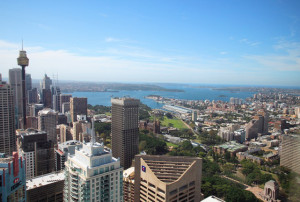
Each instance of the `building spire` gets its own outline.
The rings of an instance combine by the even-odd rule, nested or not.
[[[92,134],[91,141],[91,145],[94,145],[95,143],[95,135],[94,122],[94,118],[92,118],[92,132],[91,136]]]
[[[23,50],[23,38],[22,40],[22,52]]]

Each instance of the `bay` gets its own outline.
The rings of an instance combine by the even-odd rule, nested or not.
[[[144,98],[149,95],[158,95],[163,97],[179,99],[192,100],[216,100],[229,101],[231,97],[245,99],[253,96],[254,92],[235,92],[219,90],[214,90],[208,87],[197,88],[191,85],[171,84],[160,84],[162,87],[170,89],[177,89],[185,91],[183,92],[178,92],[156,91],[126,91],[126,90],[115,92],[75,92],[71,93],[73,97],[88,97],[88,104],[94,105],[98,105],[111,106],[111,97],[123,97],[125,96],[138,99],[143,103],[147,105],[152,108],[160,108],[164,105],[162,103],[158,103],[151,99]]]

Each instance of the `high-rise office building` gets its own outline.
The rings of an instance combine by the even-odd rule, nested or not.
[[[128,98],[111,98],[112,108],[112,127],[111,125],[112,133],[112,152],[114,157],[120,158],[121,164],[125,169],[129,168],[132,164],[132,160],[137,153],[138,155],[139,135],[139,127],[138,129],[139,121],[139,117],[138,113],[140,101],[138,99]]]
[[[74,140],[73,139],[70,129],[71,131],[71,127],[67,125],[63,124],[59,125],[60,134],[59,137],[59,142],[62,143],[70,140]]]
[[[23,156],[26,161],[26,179],[30,179],[36,176],[41,175],[55,171],[54,164],[55,164],[54,157],[54,151],[53,144],[47,141],[47,133],[43,131],[40,131],[32,129],[25,130],[17,130],[18,136],[18,146],[19,154]]]
[[[77,115],[85,115],[87,118],[87,98],[72,97],[71,99],[70,97],[70,110],[71,114],[72,122],[76,122],[77,120]]]
[[[123,169],[120,165],[120,161],[112,156],[111,152],[105,149],[103,145],[95,142],[95,136],[93,131],[92,141],[88,143],[83,143],[82,148],[75,149],[75,154],[69,156],[65,164],[65,181],[64,200],[69,202],[78,201],[123,201],[122,188],[122,177]]]
[[[54,110],[58,112],[60,112],[61,111],[60,106],[60,96],[61,92],[59,87],[52,87],[52,100],[53,104],[52,102],[53,110]]]
[[[18,125],[20,117],[21,118],[22,118],[23,112],[22,91],[22,70],[19,68],[12,68],[14,69],[9,69],[9,83],[13,91],[15,108],[15,115],[16,125]]]
[[[169,156],[137,155],[135,158],[134,189],[134,195],[135,201],[162,201],[160,202],[168,201],[172,202],[195,201],[201,201],[201,187],[202,165],[202,159],[195,157]]]
[[[38,114],[38,129],[47,133],[47,139],[52,141],[53,144],[56,144],[57,142],[56,126],[57,118],[57,114],[54,110],[47,108],[44,109],[39,111]]]
[[[26,92],[32,89],[32,83],[31,74],[26,74],[25,76],[25,80],[26,86],[25,84],[26,90]]]
[[[282,141],[280,153],[280,166],[282,166],[286,167],[299,174],[300,174],[300,135],[285,135],[282,137]]]
[[[46,75],[48,74],[45,74],[42,82],[42,89],[50,89],[50,87],[52,84],[52,80],[50,79],[51,78]]]
[[[0,81],[0,133],[0,153],[5,153],[8,155],[12,155],[12,151],[16,151],[16,144],[15,125],[15,116],[14,95],[10,85],[9,85],[5,82],[1,80]]]
[[[38,92],[37,88],[33,88],[33,89],[27,91],[27,100],[28,104],[38,103]]]
[[[60,94],[60,107],[62,113],[64,113],[68,111],[68,110],[65,109],[65,112],[62,111],[63,109],[63,103],[70,103],[70,98],[73,96],[70,94]]]
[[[2,152],[0,155],[0,186],[0,201],[5,202],[10,202],[14,201],[21,202],[25,202],[26,200],[26,186],[25,165],[25,161],[21,156],[20,159],[17,152],[13,152],[12,156],[7,157]]]
[[[42,92],[42,98],[44,106],[48,108],[52,108],[52,97],[51,90],[49,89],[43,89]]]

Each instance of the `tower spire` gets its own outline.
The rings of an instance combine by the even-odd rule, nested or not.
[[[92,134],[91,141],[91,145],[94,145],[95,143],[95,135],[94,122],[94,118],[92,118],[92,132],[91,136]]]

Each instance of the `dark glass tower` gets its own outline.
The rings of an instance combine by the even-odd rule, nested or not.
[[[115,158],[120,158],[121,165],[126,169],[130,167],[132,163],[132,160],[137,153],[138,155],[139,135],[139,130],[138,126],[139,118],[138,114],[139,104],[139,100],[130,98],[111,98],[112,108],[112,153]]]

